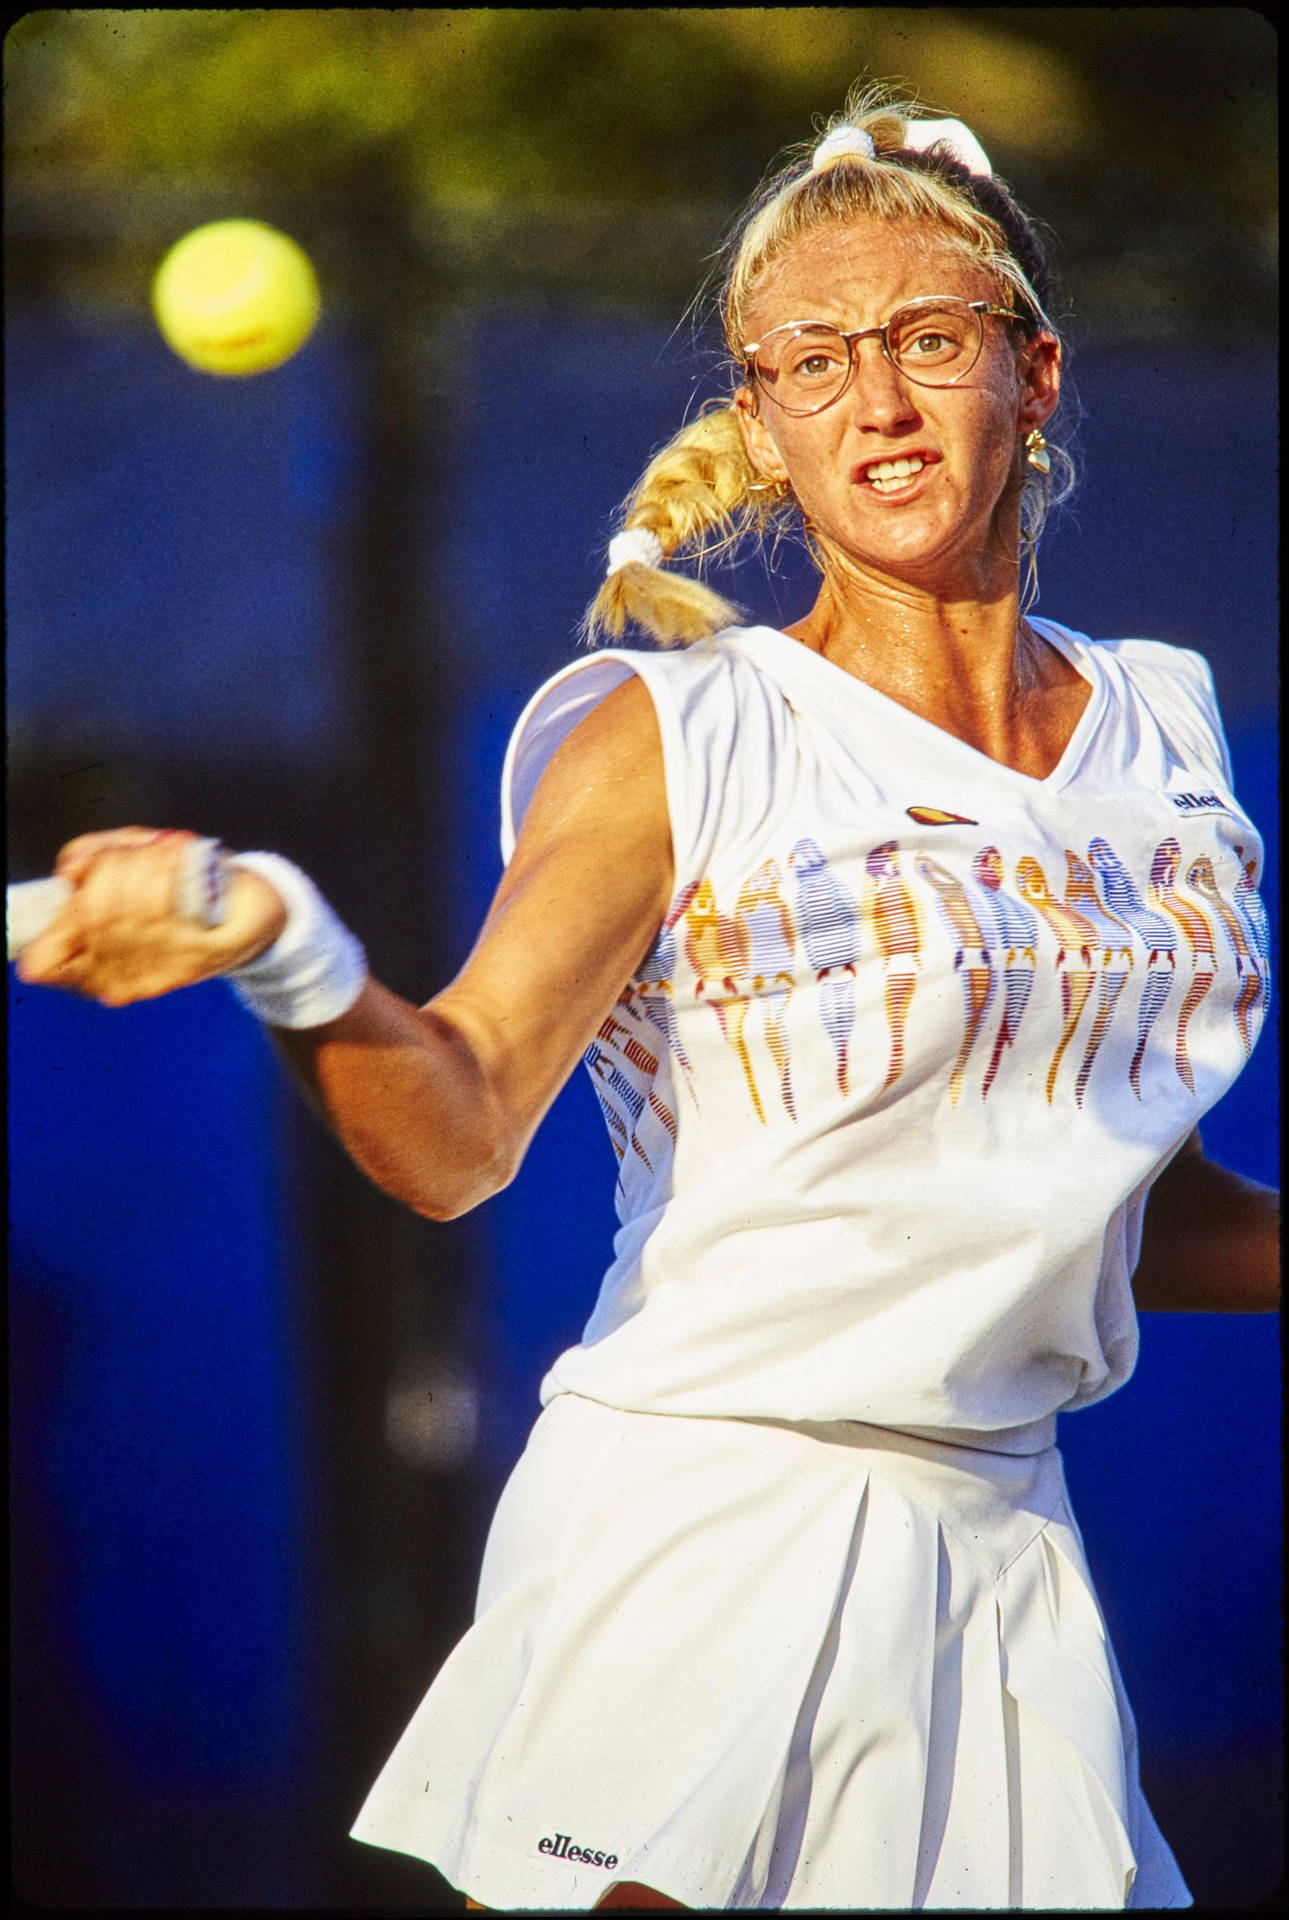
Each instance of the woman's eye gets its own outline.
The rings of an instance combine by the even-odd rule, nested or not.
[[[788,370],[793,378],[824,378],[836,373],[839,367],[845,365],[845,357],[838,348],[815,345],[799,351],[789,359]]]
[[[968,348],[969,332],[956,319],[936,315],[927,317],[918,325],[896,332],[892,345],[897,357],[947,364]]]

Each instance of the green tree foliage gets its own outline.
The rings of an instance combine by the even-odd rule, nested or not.
[[[1098,304],[1126,296],[1200,324],[1237,301],[1244,322],[1269,312],[1274,194],[1274,35],[1260,13],[1245,8],[838,8],[52,10],[27,14],[11,29],[5,49],[9,188],[197,186],[317,196],[348,189],[357,176],[422,211],[472,216],[703,206],[717,211],[712,237],[785,146],[806,142],[858,77],[902,82],[932,107],[969,120],[1009,180],[1051,223]]]

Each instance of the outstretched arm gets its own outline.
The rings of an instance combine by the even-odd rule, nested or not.
[[[512,1180],[537,1126],[651,945],[671,899],[673,867],[660,738],[651,700],[635,677],[602,701],[555,752],[535,791],[516,846],[475,946],[457,979],[418,1010],[371,981],[348,1015],[324,1028],[273,1032],[277,1046],[359,1166],[382,1187],[430,1218],[448,1219],[478,1204]]]
[[[389,1193],[428,1218],[449,1219],[475,1206],[513,1178],[536,1127],[652,943],[671,899],[673,866],[660,737],[648,692],[634,676],[602,701],[556,751],[538,784],[509,864],[473,951],[454,982],[419,1008],[370,979],[346,1014],[322,1026],[272,1031],[275,1044],[321,1116],[364,1172]],[[62,868],[78,885],[70,904],[19,964],[23,979],[66,988],[119,1007],[251,961],[274,941],[284,922],[276,893],[257,875],[239,870],[225,927],[206,932],[177,921],[172,907],[175,849],[161,838],[134,830],[115,836],[91,836]]]
[[[1206,1158],[1197,1129],[1155,1182],[1147,1201],[1140,1258],[1132,1284],[1137,1307],[1144,1310],[1253,1312],[1278,1310],[1280,1302],[1279,1197],[1277,1191],[1244,1178]]]

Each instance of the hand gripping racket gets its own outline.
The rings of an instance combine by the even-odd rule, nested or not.
[[[186,851],[176,881],[176,907],[180,917],[208,927],[219,925],[224,919],[229,882],[229,862],[218,840],[207,838],[194,841]],[[14,961],[50,923],[73,893],[71,883],[60,875],[8,885],[6,893],[7,960]]]

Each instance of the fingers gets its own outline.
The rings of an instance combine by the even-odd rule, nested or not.
[[[73,893],[46,929],[26,946],[18,961],[18,977],[28,984],[54,986],[117,1008],[214,977],[259,955],[278,937],[286,923],[286,909],[275,889],[258,874],[243,870],[234,874],[222,923],[214,928],[184,914],[180,873],[201,836],[183,831],[135,827],[79,836],[61,849],[55,871],[72,883]]]
[[[77,950],[76,941],[66,924],[65,907],[37,937],[27,942],[17,960],[16,969],[18,978],[26,983],[54,985],[76,990],[68,968]]]
[[[105,847],[94,855],[82,871],[72,900],[84,924],[105,927],[124,920],[143,926],[171,919],[175,915],[178,872],[190,835],[157,833],[148,840]]]
[[[221,964],[224,970],[247,963],[261,955],[279,938],[287,923],[287,908],[277,890],[258,873],[245,869],[235,869],[232,875],[224,921],[218,937],[228,943],[228,951]]]
[[[111,849],[146,845],[176,834],[178,830],[131,826],[122,828],[92,832],[76,836],[61,848],[55,860],[53,871],[77,885],[95,858],[101,853]],[[196,836],[182,835],[185,840]]]
[[[18,963],[19,977],[27,983],[56,986],[117,1007],[192,983],[221,970],[221,960],[204,940],[204,930],[181,918],[177,905],[178,876],[187,850],[199,836],[176,830],[134,828],[78,837],[61,850],[55,871],[72,882],[74,892],[47,929],[27,946]]]

